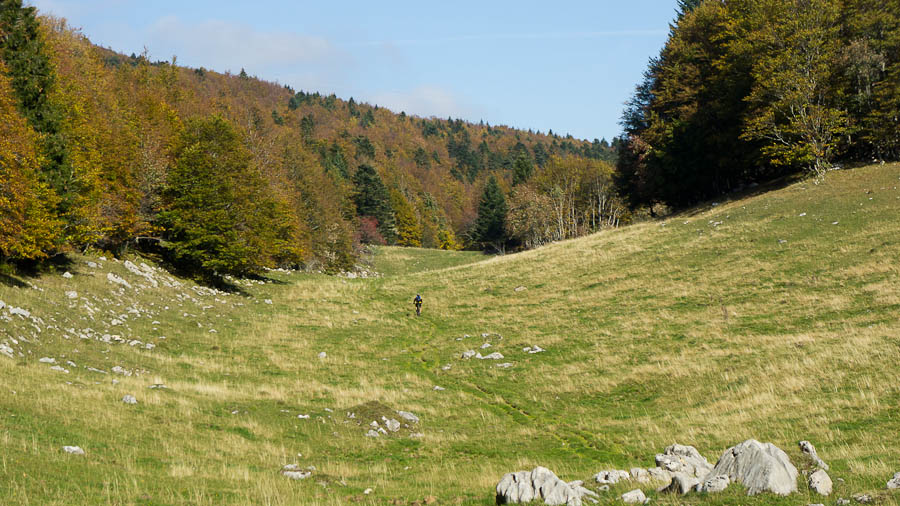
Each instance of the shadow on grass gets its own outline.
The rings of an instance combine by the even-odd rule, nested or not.
[[[34,260],[25,260],[0,262],[0,284],[12,287],[23,288],[29,286],[29,283],[24,280],[28,278],[35,279],[48,272],[64,272],[70,269],[74,262],[64,254],[58,254],[40,261]]]

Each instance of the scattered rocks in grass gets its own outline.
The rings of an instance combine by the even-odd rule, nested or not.
[[[166,385],[162,384],[153,384],[147,387],[150,389],[167,389],[168,387]]]
[[[126,288],[132,288],[131,284],[129,283],[123,278],[111,272],[107,274],[107,280],[112,283],[122,286]]]
[[[402,418],[408,421],[408,422],[417,424],[420,420],[418,416],[410,412],[405,411],[397,411],[397,414]]]
[[[873,497],[867,494],[857,494],[852,496],[855,501],[861,504],[868,504],[873,502]]]
[[[70,279],[74,276],[69,272],[67,271],[62,274],[63,279],[64,278],[66,279]]]
[[[693,446],[677,444],[674,444],[667,447],[662,454],[657,454],[655,459],[657,466],[671,472],[680,472],[696,478],[704,478],[713,468],[706,458],[701,455]]]
[[[451,364],[447,364],[443,366],[440,368],[444,371],[449,371],[452,367],[452,365]]]
[[[497,352],[494,352],[482,357],[480,354],[476,354],[475,358],[477,359],[486,360],[500,360],[504,358],[504,357],[501,353]]]
[[[558,478],[552,471],[543,467],[537,467],[531,471],[520,471],[504,475],[496,486],[496,504],[513,504],[526,503],[536,500],[542,500],[545,505],[581,506],[583,496],[591,497],[597,495],[580,485],[574,487]]]
[[[819,457],[815,448],[809,441],[803,440],[798,443],[800,450],[810,458],[815,466],[822,469],[826,471],[829,470],[829,466]]]
[[[63,446],[63,450],[67,453],[75,455],[85,455],[84,451],[81,447],[77,446]]]
[[[833,487],[833,483],[826,471],[822,469],[818,469],[809,475],[808,480],[809,489],[823,496],[828,496],[832,493]]]
[[[363,492],[364,495],[368,495],[374,492],[372,488],[366,488]]]
[[[515,364],[507,362],[505,363],[496,364],[496,367],[505,369],[506,368],[511,368]]]
[[[323,351],[323,352],[318,353],[318,357],[319,359],[323,359],[327,357],[327,353]]]
[[[645,504],[649,502],[649,499],[645,495],[641,489],[636,489],[622,495],[621,500],[627,504]]]
[[[122,402],[126,404],[133,405],[137,404],[137,400],[136,399],[133,395],[127,394],[122,398]]]
[[[272,305],[273,303],[274,302],[270,299],[266,299],[265,298],[264,303],[268,305]]]
[[[461,358],[464,359],[470,359],[476,356],[477,353],[473,350],[467,350],[462,353]]]
[[[31,313],[27,310],[22,308],[16,307],[9,307],[9,314],[14,315],[21,317],[23,319],[31,317]]]
[[[708,477],[703,481],[708,482],[710,478],[721,475],[728,476],[730,480],[742,483],[746,487],[748,495],[753,495],[763,492],[771,492],[778,495],[786,495],[797,491],[797,481],[798,472],[789,459],[786,453],[771,443],[764,443],[751,439],[726,450],[722,455]]]
[[[112,367],[111,371],[115,374],[117,374],[128,377],[133,375],[133,371],[129,370],[117,365],[117,366]]]
[[[594,477],[597,484],[615,484],[622,480],[626,480],[630,479],[630,475],[628,471],[620,470],[604,470],[597,473]]]
[[[77,299],[78,297],[78,293],[75,291],[66,291],[65,294],[67,298],[72,299]]]
[[[379,434],[398,436],[410,435],[418,429],[419,417],[407,411],[398,411],[378,401],[370,401],[341,411],[348,413],[344,423],[352,423],[367,431],[366,436],[373,437],[369,432]]]
[[[670,485],[660,488],[660,492],[669,493],[676,493],[681,495],[685,495],[700,485],[700,480],[693,476],[680,472],[676,472],[673,476]]]
[[[525,286],[517,286],[514,290],[515,292],[519,292],[523,291],[527,289]]]
[[[443,387],[435,385],[433,388],[434,391],[443,391],[446,389]]]
[[[535,345],[536,346],[530,346],[523,348],[523,352],[530,353],[528,354],[533,354],[540,353],[545,351],[547,351],[539,346]]]
[[[887,482],[887,488],[890,489],[900,489],[900,472],[896,472],[890,481]]]
[[[98,264],[92,261],[87,261],[86,264],[89,268],[94,269],[98,268]]]
[[[839,498],[836,502],[837,505],[840,506],[845,506],[850,504],[850,500],[845,498]]]
[[[379,435],[380,434],[376,431],[372,429],[371,429],[367,431],[365,435],[367,437],[372,437],[377,438]]]
[[[51,370],[68,374],[70,373],[70,371],[61,366],[57,365],[54,365],[50,367]]]
[[[401,423],[395,419],[389,419],[385,420],[385,422],[386,427],[392,432],[396,432],[400,429]]]
[[[731,484],[731,479],[726,475],[715,475],[709,476],[698,486],[699,491],[707,493],[715,493],[724,491]]]
[[[41,363],[56,364],[57,362],[55,358],[47,357],[43,357],[39,359],[40,364]]]
[[[306,414],[298,414],[297,417],[299,419],[310,419],[310,415]]]
[[[492,346],[491,343],[485,343],[480,346],[481,349],[485,349],[490,347]]]

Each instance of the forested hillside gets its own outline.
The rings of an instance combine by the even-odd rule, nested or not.
[[[613,149],[604,141],[585,142],[573,138],[450,119],[421,118],[315,92],[298,91],[239,72],[238,76],[178,66],[177,61],[153,62],[144,55],[127,56],[96,46],[63,20],[38,16],[34,8],[23,8],[21,0],[1,0],[0,5],[0,205],[0,260],[37,260],[74,249],[96,248],[113,252],[135,247],[159,249],[183,267],[206,273],[251,273],[279,265],[307,265],[333,271],[352,268],[359,243],[369,242],[451,249],[523,247],[579,235],[619,222],[623,213],[611,190]],[[498,190],[502,214],[478,215],[489,189]],[[499,219],[499,230],[483,222]]]
[[[652,59],[623,116],[624,134],[617,171],[618,186],[633,206],[665,205],[680,208],[751,183],[809,170],[819,179],[837,162],[897,160],[900,155],[900,2],[895,0],[679,0],[679,12],[660,57]]]

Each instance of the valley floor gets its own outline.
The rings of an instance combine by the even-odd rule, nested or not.
[[[805,181],[770,193],[714,204],[693,212],[503,257],[398,248],[379,248],[371,268],[385,275],[366,279],[273,271],[265,281],[235,280],[239,291],[221,292],[175,278],[145,260],[78,257],[54,275],[0,279],[0,504],[493,504],[495,485],[505,473],[545,465],[566,481],[591,478],[599,470],[654,466],[654,455],[673,443],[693,445],[714,464],[724,449],[750,438],[772,442],[787,452],[799,469],[805,466],[796,442],[813,441],[836,483],[832,498],[816,498],[801,481],[798,495],[746,497],[738,484],[718,495],[671,497],[641,485],[656,504],[826,504],[864,492],[881,504],[900,504],[900,492],[884,488],[900,464],[900,165],[885,165],[830,173],[823,185]],[[600,496],[609,505],[638,484],[622,482]],[[280,473],[288,463],[312,475],[296,482]],[[411,299],[418,292],[424,297],[423,315],[416,319]],[[461,358],[469,350],[484,357],[499,352],[499,359]],[[66,445],[82,447],[84,456],[65,453]]]

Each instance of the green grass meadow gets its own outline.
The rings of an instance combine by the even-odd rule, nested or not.
[[[126,269],[123,259],[71,256],[71,264],[35,277],[0,275],[0,340],[14,352],[0,355],[0,504],[47,505],[91,504],[190,505],[493,504],[495,483],[506,473],[545,465],[565,480],[585,479],[602,470],[654,466],[654,455],[673,443],[695,445],[713,464],[727,447],[751,438],[774,443],[787,452],[799,469],[805,466],[796,442],[808,438],[831,468],[836,492],[829,498],[814,497],[800,477],[798,494],[784,498],[766,495],[747,497],[739,484],[718,495],[673,497],[656,493],[654,484],[621,483],[601,495],[604,503],[617,504],[622,492],[641,487],[656,504],[834,504],[837,498],[868,492],[878,504],[900,505],[900,493],[884,487],[900,465],[900,164],[831,172],[822,185],[806,180],[766,193],[714,203],[688,213],[506,256],[383,247],[375,248],[370,263],[379,278],[351,279],[309,273],[272,271],[265,280],[237,280],[231,293],[202,288],[157,269],[148,279]],[[366,437],[370,419],[395,410],[415,412],[421,423],[390,435]],[[295,482],[279,474],[283,464],[315,467],[311,478]],[[504,354],[503,360],[461,359],[462,351]],[[423,315],[416,319],[411,299],[418,292],[424,297]],[[63,445],[80,445],[86,455],[66,454]],[[130,289],[107,279],[110,271],[130,283]],[[29,310],[29,318],[9,313],[10,306]],[[547,351],[531,355],[522,348],[538,345]],[[138,405],[122,403],[125,394],[135,395]],[[132,375],[113,374],[114,365]],[[127,258],[138,266],[147,259]]]

